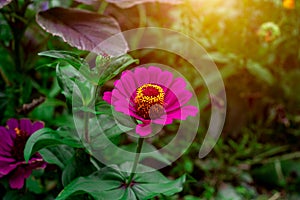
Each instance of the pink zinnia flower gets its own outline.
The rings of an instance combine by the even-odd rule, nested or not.
[[[128,70],[122,73],[121,78],[115,82],[115,88],[110,92],[105,92],[103,98],[105,101],[114,106],[116,111],[121,112],[134,118],[139,121],[136,127],[136,133],[142,136],[146,136],[152,133],[151,124],[159,124],[164,125],[173,123],[173,119],[184,120],[189,116],[195,116],[199,110],[195,106],[187,105],[192,96],[192,93],[186,89],[186,81],[182,78],[174,78],[172,73],[168,71],[163,71],[157,67],[152,66],[148,68],[141,67],[137,68],[133,71]]]
[[[22,188],[24,184],[24,180],[29,177],[33,169],[42,168],[46,167],[46,163],[43,161],[42,157],[38,154],[33,155],[27,164],[25,161],[23,154],[25,145],[27,140],[31,134],[40,129],[44,127],[43,123],[38,121],[33,123],[28,119],[20,119],[19,121],[16,119],[8,119],[6,127],[0,126],[0,178],[7,176],[9,179],[9,183],[10,187],[14,189],[18,189]]]

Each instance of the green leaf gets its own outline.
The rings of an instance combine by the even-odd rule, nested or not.
[[[96,64],[99,64],[94,68],[98,71],[97,72],[98,85],[102,85],[107,81],[111,79],[123,71],[125,68],[134,63],[138,63],[138,61],[137,59],[133,59],[130,55],[126,54],[125,54],[118,57],[113,57],[109,59],[106,58],[100,55],[96,60]]]
[[[57,63],[56,65],[56,69],[57,67],[65,67],[70,66],[74,67],[74,70],[71,71],[67,74],[71,77],[73,76],[82,77],[82,76],[89,80],[91,79],[91,73],[90,68],[87,62],[82,58],[78,55],[70,51],[52,50],[49,51],[41,52],[37,55],[44,56],[45,56],[58,59],[53,63]],[[57,68],[56,71],[56,72],[60,72],[59,71]]]
[[[69,74],[73,75],[76,73],[74,68],[71,66],[64,67],[63,69],[58,65],[56,66],[56,70],[57,80],[59,85],[62,90],[62,95],[63,93],[67,100],[71,100],[72,96],[73,89],[74,85],[74,82],[71,80],[72,79],[65,74]]]
[[[79,105],[81,105],[88,106],[93,100],[95,93],[96,89],[97,88],[88,81],[81,81],[77,79],[75,79],[73,80],[76,85],[80,91],[80,94],[77,94],[80,98],[81,96],[82,104]]]
[[[29,162],[28,161],[33,154],[42,149],[47,147],[56,145],[65,144],[72,147],[81,148],[82,146],[81,142],[76,138],[72,135],[72,133],[65,131],[56,131],[49,128],[44,128],[37,131],[31,135],[27,141],[24,151],[24,157],[26,162]]]
[[[139,199],[149,199],[153,197],[157,196],[161,194],[163,195],[170,196],[183,190],[183,183],[185,182],[186,178],[185,174],[179,178],[175,180],[170,180],[157,170],[149,172],[151,170],[155,170],[143,165],[138,165],[137,171],[141,172],[144,171],[148,171],[145,173],[136,173],[133,179],[134,183],[135,183],[131,189],[132,189],[138,198]],[[120,169],[124,171],[130,171],[132,164],[127,162],[128,163],[121,164]],[[126,176],[129,176],[129,172],[128,175]]]
[[[265,68],[258,63],[257,63],[253,61],[249,60],[247,63],[246,67],[249,72],[256,77],[261,80],[265,82],[270,85],[272,85],[273,84],[275,80],[273,76],[270,71],[266,68]]]
[[[62,200],[72,195],[76,195],[86,193],[90,194],[96,199],[101,199],[101,195],[103,191],[115,189],[119,187],[121,183],[118,181],[113,180],[111,181],[103,181],[95,177],[79,177],[73,181],[67,186],[65,188],[57,197],[56,200]]]
[[[106,147],[112,142],[106,140],[109,139],[112,141],[120,136],[124,132],[132,130],[132,127],[126,127],[120,124],[116,123],[113,116],[111,115],[100,115],[96,118],[90,119],[89,124],[90,143],[92,150],[93,148],[92,153],[95,154],[101,153],[99,154],[103,155],[110,149]],[[112,157],[108,155],[109,158]],[[108,153],[109,154],[112,152]]]
[[[62,200],[72,195],[87,193],[91,195],[96,199],[104,199],[102,194],[107,194],[103,196],[108,196],[108,194],[113,194],[115,193],[120,195],[118,196],[123,196],[123,195],[125,191],[124,189],[120,189],[122,185],[122,181],[126,179],[125,178],[119,171],[114,168],[104,167],[106,168],[101,169],[95,173],[89,176],[85,177],[80,177],[71,182],[70,184],[66,186],[62,192],[57,196],[56,200]]]
[[[98,115],[107,114],[111,114],[111,110],[106,110],[96,111],[89,107],[85,106],[81,107],[75,108],[73,108],[73,111],[77,111],[75,112],[79,111],[88,112],[92,114]]]
[[[54,164],[61,168],[62,169],[64,169],[68,162],[72,157],[74,153],[74,150],[68,146],[66,145],[60,145],[58,146],[53,146],[46,148],[40,150],[39,152],[43,158],[47,163]]]
[[[87,193],[94,197],[96,199],[102,200],[111,199],[148,199],[160,195],[164,195],[169,196],[181,191],[182,190],[182,186],[185,181],[185,175],[175,180],[170,180],[163,176],[160,172],[156,171],[145,173],[140,173],[136,174],[133,180],[133,185],[130,187],[126,187],[125,184],[129,177],[129,173],[122,172],[123,169],[127,171],[131,169],[132,164],[126,163],[119,167],[114,165],[103,168],[87,177],[80,177],[76,179],[66,186],[64,190],[58,195],[57,200],[62,200],[67,198],[72,195]],[[149,171],[150,168],[142,165],[138,166],[139,171]]]
[[[185,182],[185,175],[175,180],[170,180],[167,182],[159,183],[155,182],[149,183],[136,183],[132,188],[135,193],[139,198],[140,199],[149,199],[159,195],[162,194],[166,196],[171,196],[177,193],[182,191],[183,187],[183,183]]]
[[[40,179],[38,179],[32,175],[30,177],[26,179],[26,188],[30,191],[36,194],[41,194],[45,192],[44,189],[44,188]]]
[[[126,189],[124,194],[122,198],[120,199],[128,200],[126,199],[130,200],[128,199],[133,200],[138,200],[136,196],[136,195],[133,190],[129,189]]]
[[[90,156],[86,154],[86,152],[85,151],[81,149],[77,149],[76,152],[73,157],[68,163],[63,171],[62,176],[62,182],[64,186],[68,184],[74,179],[80,176],[86,176],[90,174],[94,171],[95,171],[95,168],[90,161]]]
[[[123,131],[128,131],[132,130],[134,126],[129,126],[134,122],[130,121],[127,121],[128,119],[121,119],[127,122],[128,128],[126,125],[126,127],[122,124],[120,124],[116,123],[114,116],[110,115],[101,115],[99,116],[98,117],[98,121],[101,128],[106,137],[111,138],[119,135],[123,133],[125,132]]]
[[[53,50],[49,50],[51,51],[47,51],[41,52],[37,55],[41,56],[45,56],[58,59],[60,61],[64,61],[70,64],[78,70],[83,66],[88,66],[88,65],[85,60],[80,57],[80,56],[70,51]]]

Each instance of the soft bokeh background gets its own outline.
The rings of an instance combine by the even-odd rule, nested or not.
[[[0,112],[1,126],[10,117],[27,117],[44,121],[48,127],[59,127],[70,121],[72,117],[57,82],[55,70],[44,66],[52,60],[36,56],[41,50],[52,49],[71,50],[85,57],[88,53],[69,46],[58,37],[52,36],[41,29],[34,20],[36,11],[55,6],[75,7],[106,14],[115,17],[123,31],[135,28],[149,26],[168,28],[184,33],[204,47],[219,69],[225,83],[227,100],[227,118],[221,137],[211,153],[203,159],[198,159],[198,153],[206,131],[210,114],[210,103],[206,87],[188,62],[174,54],[158,50],[142,50],[129,53],[135,58],[140,59],[140,64],[151,62],[161,63],[173,67],[186,76],[194,88],[201,107],[201,124],[197,136],[188,151],[177,161],[161,171],[167,176],[174,177],[187,173],[189,178],[182,192],[170,199],[196,200],[205,199],[300,199],[300,44],[300,2],[289,0],[226,0],[187,0],[180,4],[146,3],[123,9],[115,5],[102,1],[96,1],[91,5],[84,5],[74,1],[47,1],[37,0],[25,13],[18,13],[21,19],[13,25],[6,23],[8,9],[0,9],[0,70],[1,74],[0,85]],[[44,183],[36,182],[34,178],[43,176],[37,172],[28,181],[28,190],[42,198],[50,194],[57,195],[61,186],[59,177],[62,172],[56,166],[50,166],[43,175]],[[176,131],[177,124],[166,126],[163,133],[152,141],[157,148],[165,145]],[[30,108],[24,109],[23,105],[31,103],[33,99],[40,99],[40,102]],[[5,188],[0,185],[0,197]],[[111,88],[110,81],[105,89]],[[180,40],[173,43],[180,45]]]

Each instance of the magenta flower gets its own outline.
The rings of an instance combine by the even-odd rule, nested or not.
[[[127,71],[123,72],[120,79],[115,82],[115,88],[110,92],[105,92],[103,98],[103,99],[114,107],[116,111],[121,112],[134,118],[139,122],[136,127],[136,133],[142,136],[146,136],[152,133],[151,124],[160,124],[162,125],[171,124],[175,119],[180,120],[184,120],[189,116],[195,116],[199,110],[195,106],[187,105],[192,96],[192,93],[186,89],[186,81],[182,78],[174,78],[172,73],[168,71],[163,71],[157,67],[152,66],[148,68],[141,67],[137,68],[133,71]]]
[[[45,168],[46,164],[43,160],[39,154],[34,154],[27,164],[24,159],[23,153],[26,142],[30,135],[36,131],[44,127],[43,123],[38,121],[33,123],[28,119],[20,119],[19,121],[16,119],[8,119],[6,127],[0,126],[0,138],[1,136],[0,145],[0,178],[4,177],[4,176],[8,177],[10,187],[14,189],[18,189],[22,188],[24,184],[24,180],[29,177],[33,169],[41,168]]]

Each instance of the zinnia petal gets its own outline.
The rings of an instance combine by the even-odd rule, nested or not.
[[[44,123],[40,121],[37,121],[32,124],[32,128],[30,129],[32,129],[32,133],[33,133],[40,129],[44,128]]]
[[[151,83],[152,80],[153,82],[153,78],[151,79],[149,79],[149,73],[146,68],[138,68],[134,71],[134,75],[136,80],[138,84],[138,87],[142,86],[142,85],[147,83]],[[136,89],[135,87],[134,92]]]
[[[143,137],[151,134],[152,129],[151,124],[158,124],[163,125],[172,123],[173,119],[184,120],[189,116],[195,116],[199,110],[194,106],[186,105],[192,97],[192,93],[186,89],[187,84],[183,78],[174,78],[172,73],[167,71],[162,71],[159,67],[151,66],[147,68],[140,67],[132,71],[127,71],[123,72],[120,79],[115,83],[115,87],[111,93],[105,92],[103,98],[107,102],[114,106],[116,111],[121,112],[134,118],[142,123],[136,125],[136,133]]]
[[[186,83],[184,79],[182,78],[176,78],[173,82],[169,88],[173,93],[177,95],[178,94],[179,94],[183,91],[187,91],[186,88]]]
[[[162,72],[162,70],[160,68],[152,66],[151,65],[148,69],[149,77],[152,83],[161,84],[159,85],[165,86],[164,82],[161,82],[158,78],[158,77]]]
[[[5,161],[6,160],[2,157],[0,161],[0,174],[8,175],[6,174],[8,174],[15,169],[18,165],[17,163],[10,163],[16,161],[13,159],[9,159],[9,158]]]
[[[19,124],[17,119],[12,118],[8,120],[7,123],[8,129],[13,130],[16,128],[19,128]]]
[[[20,130],[26,131],[25,132],[30,135],[32,134],[32,124],[30,120],[25,118],[21,119],[20,120],[20,128],[19,126]]]
[[[103,100],[107,102],[108,104],[112,104],[112,92],[104,92],[103,96]]]
[[[195,106],[187,105],[188,106],[184,106],[177,110],[173,111],[169,113],[168,112],[168,116],[174,119],[182,120],[186,120],[188,116],[196,116],[196,115],[198,112],[198,110]]]
[[[2,154],[8,151],[10,151],[10,150],[13,145],[13,140],[11,136],[8,131],[4,127],[0,127],[0,154]]]
[[[44,123],[39,121],[32,123],[30,119],[24,119],[26,118],[18,120],[16,119],[8,119],[6,128],[0,126],[0,137],[2,138],[0,141],[0,178],[6,176],[9,178],[9,184],[11,188],[15,189],[19,189],[23,187],[24,183],[24,179],[30,176],[32,169],[34,169],[46,166],[46,162],[43,161],[42,157],[38,154],[34,154],[32,158],[26,163],[23,156],[24,152],[24,146],[29,136],[34,132],[44,127]]]
[[[137,89],[139,82],[133,78],[135,75],[130,71],[123,76],[121,78],[116,85],[116,88],[122,93],[128,96],[128,95],[131,96],[134,92],[136,87]]]
[[[171,83],[172,83],[173,79],[173,74],[171,72],[165,71],[163,73],[162,71],[159,75],[157,83],[164,86],[164,87],[169,88]]]
[[[24,180],[29,177],[32,171],[31,169],[26,169],[26,171],[23,167],[19,167],[12,175],[11,177],[10,175],[9,181],[10,187],[13,189],[20,189],[22,188],[24,184]]]
[[[166,96],[166,111],[169,112],[170,112],[183,106],[191,99],[192,95],[193,94],[189,91],[180,91],[182,92],[178,92],[176,95],[172,92],[168,92],[168,94]]]

